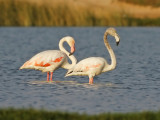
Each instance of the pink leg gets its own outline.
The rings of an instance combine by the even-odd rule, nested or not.
[[[53,73],[52,71],[50,74],[50,81],[52,81]]]
[[[89,79],[89,84],[93,84],[93,77],[92,77],[90,78]]]
[[[47,80],[49,83],[49,72],[47,72]]]

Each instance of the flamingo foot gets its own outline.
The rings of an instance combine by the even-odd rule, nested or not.
[[[90,78],[89,79],[89,84],[93,84],[93,77],[92,77]]]
[[[47,72],[47,80],[49,83],[49,72]]]
[[[50,75],[50,80],[52,83],[53,72],[51,72]]]
[[[50,75],[48,71],[47,73],[47,82],[51,81],[52,83],[53,72],[50,73]],[[50,76],[50,80],[49,78]]]

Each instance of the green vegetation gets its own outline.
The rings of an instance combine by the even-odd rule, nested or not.
[[[155,19],[147,18],[143,19],[137,18],[128,18],[128,22],[129,26],[135,26],[133,25],[140,26],[160,26],[160,18]],[[129,21],[130,21],[130,22],[129,23]]]
[[[130,26],[160,26],[160,18],[153,19],[149,18],[136,18],[128,16],[127,18],[126,16],[127,25]]]
[[[136,4],[141,5],[150,5],[156,7],[160,6],[160,1],[158,0],[120,0],[118,1],[123,1],[124,2]]]
[[[153,18],[155,19],[147,18],[139,19],[141,18],[135,18],[127,13],[125,11],[121,10],[112,9],[112,7],[100,7],[95,5],[94,7],[89,7],[88,9],[89,4],[87,7],[85,5],[81,5],[77,4],[72,1],[64,2],[66,1],[59,1],[45,2],[40,0],[37,2],[32,2],[29,0],[0,0],[0,26],[155,26],[160,25],[160,21],[159,23],[160,18]]]
[[[160,111],[158,112],[149,112],[131,113],[105,113],[97,115],[77,114],[79,113],[60,112],[56,111],[56,112],[47,111],[43,110],[27,109],[15,109],[9,108],[11,109],[0,109],[0,120],[160,120]]]

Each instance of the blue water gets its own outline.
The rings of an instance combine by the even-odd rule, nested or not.
[[[1,27],[0,30],[0,108],[6,108],[10,107],[19,108],[28,108],[32,107],[37,109],[56,110],[93,114],[96,114],[106,112],[123,112],[144,111],[149,110],[153,111],[160,110],[160,33],[160,28],[144,27],[120,27],[116,28],[121,40],[119,46],[116,46],[114,38],[109,37],[109,41],[116,55],[117,61],[117,66],[115,70],[101,74],[94,79],[95,85],[90,86],[82,83],[88,83],[88,76],[82,76],[64,77],[66,70],[61,68],[54,72],[54,80],[63,81],[76,81],[82,84],[63,84],[59,83],[53,84],[29,84],[33,81],[42,81],[46,80],[46,74],[39,71],[31,70],[19,70],[19,67],[27,60],[37,53],[45,50],[54,49],[59,49],[58,46],[59,40],[63,37],[69,35],[74,37],[76,42],[76,51],[74,54],[78,60],[78,61],[87,57],[94,56],[105,57],[110,64],[110,57],[107,50],[104,45],[103,40],[103,34],[107,27],[89,27],[85,28],[81,27],[40,27],[27,28],[9,27]],[[69,49],[66,43],[65,48]]]

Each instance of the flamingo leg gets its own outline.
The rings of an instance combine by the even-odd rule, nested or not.
[[[52,81],[53,73],[52,71],[50,74],[50,81]]]
[[[49,83],[49,72],[47,72],[47,80]]]
[[[90,78],[89,79],[89,84],[93,84],[93,77],[92,77]]]

